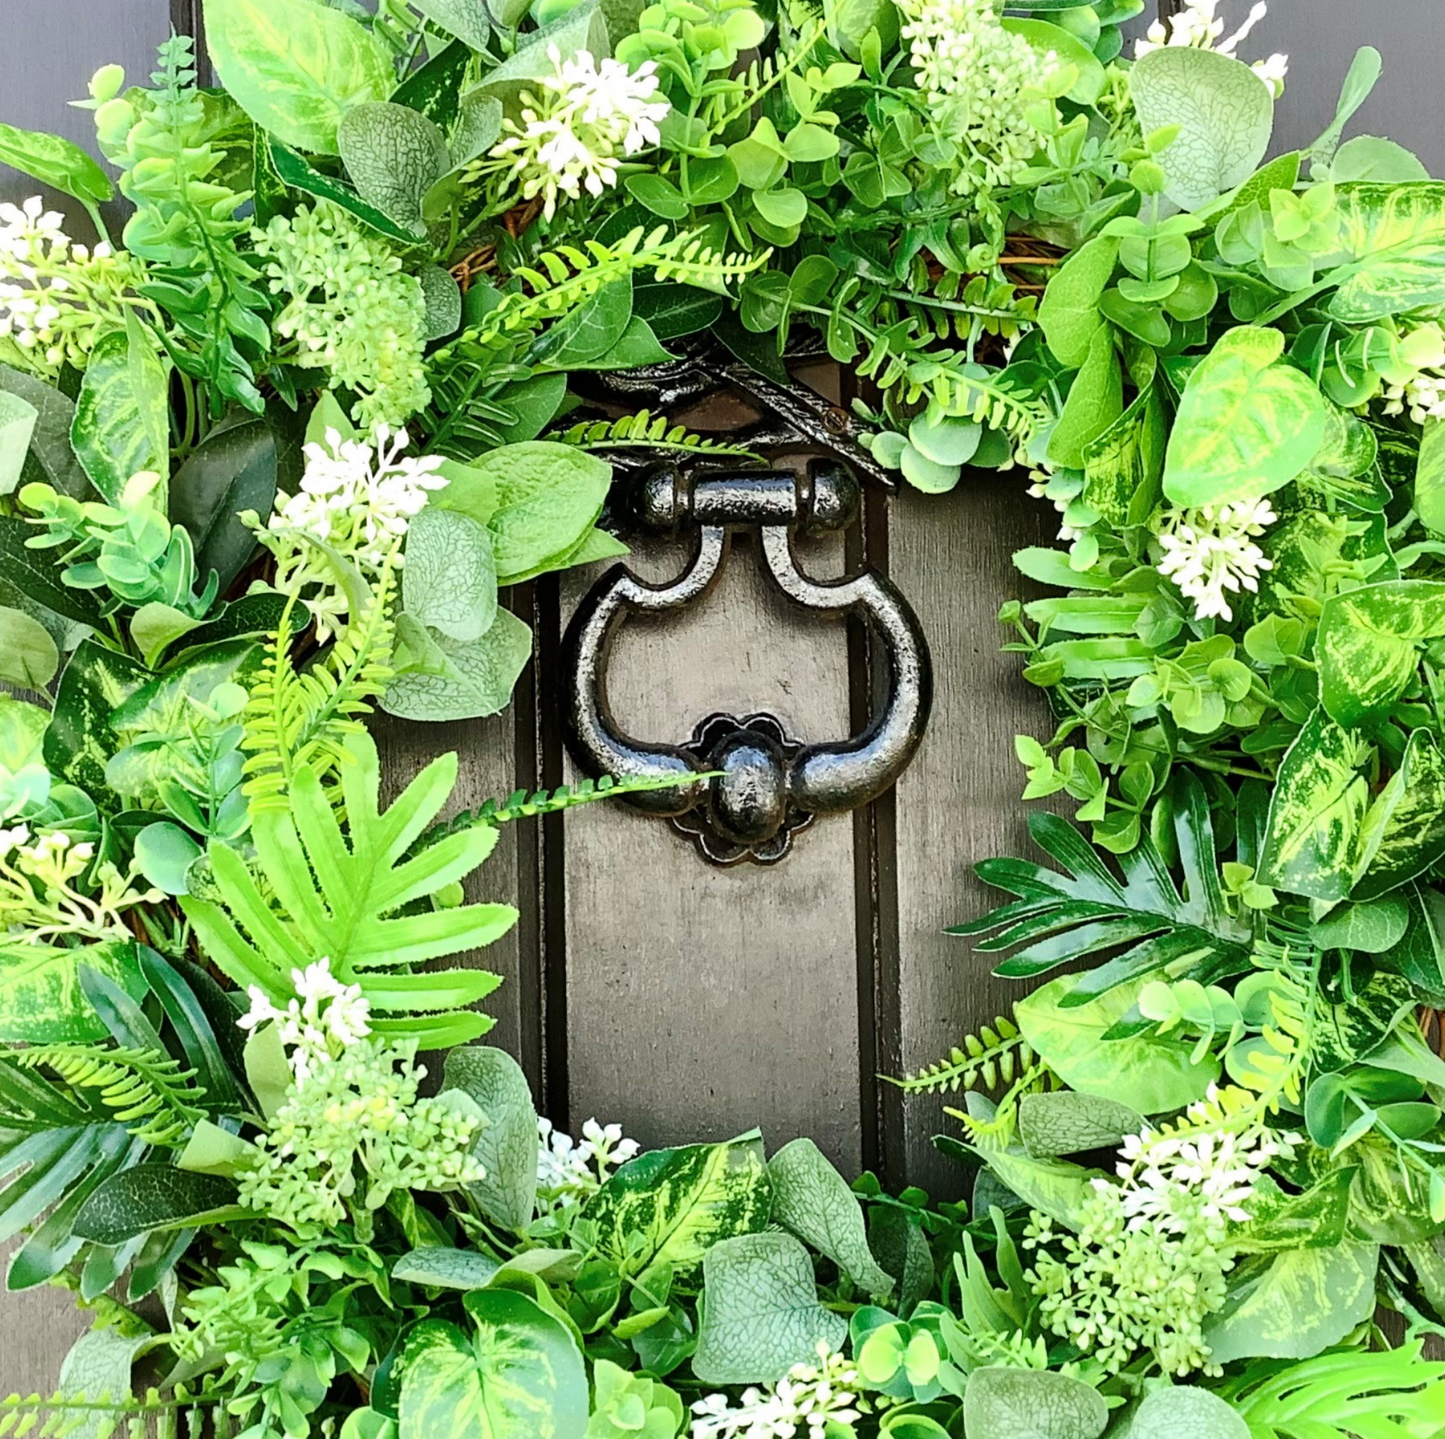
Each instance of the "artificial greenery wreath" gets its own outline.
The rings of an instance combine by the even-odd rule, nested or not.
[[[206,36],[221,88],[198,87],[191,39],[167,40],[148,88],[107,67],[89,85],[99,147],[131,209],[119,244],[106,236],[107,171],[67,141],[0,126],[0,158],[77,201],[100,235],[85,246],[39,198],[0,213],[0,677],[37,697],[0,701],[0,1239],[16,1238],[9,1287],[63,1282],[95,1316],[49,1396],[0,1400],[0,1433],[179,1432],[354,1439],[1101,1439],[1425,1439],[1445,1433],[1445,1369],[1422,1346],[1445,1335],[1445,892],[1445,187],[1389,140],[1342,137],[1381,64],[1362,50],[1323,137],[1264,164],[1285,58],[1246,63],[1214,0],[1197,0],[1123,54],[1135,0],[373,0],[205,0]],[[1030,799],[1067,792],[1078,813],[1033,818],[1045,862],[985,861],[1003,906],[964,928],[1015,979],[1055,976],[904,1087],[966,1094],[949,1149],[977,1167],[971,1207],[845,1181],[806,1138],[766,1156],[761,1136],[648,1152],[592,1120],[577,1141],[539,1119],[516,1061],[479,1041],[495,976],[447,962],[504,934],[516,911],[461,896],[507,820],[617,792],[608,784],[505,800],[444,820],[457,760],[438,758],[382,809],[370,708],[421,721],[502,709],[532,645],[498,588],[625,550],[599,522],[614,477],[639,452],[754,459],[745,439],[706,440],[648,409],[621,412],[602,376],[663,366],[703,337],[774,384],[809,342],[866,382],[840,445],[925,490],[1026,481],[1061,512],[1060,545],[1016,558],[1054,597],[1006,605],[1001,617],[1060,722],[1051,742],[1017,741]],[[439,1087],[424,1088],[419,1050],[444,1052]]]

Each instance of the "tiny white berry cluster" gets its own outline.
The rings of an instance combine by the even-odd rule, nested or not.
[[[1196,618],[1233,619],[1233,612],[1226,596],[1243,590],[1258,591],[1258,576],[1274,566],[1254,540],[1279,518],[1266,499],[1259,499],[1171,512],[1157,538],[1164,555],[1157,565],[1159,573],[1173,582],[1184,596],[1193,602]]]
[[[554,1127],[550,1119],[538,1118],[539,1151],[537,1204],[539,1213],[546,1214],[578,1204],[597,1191],[615,1169],[640,1153],[640,1144],[624,1136],[620,1124],[601,1125],[594,1117],[584,1122],[580,1141]]]

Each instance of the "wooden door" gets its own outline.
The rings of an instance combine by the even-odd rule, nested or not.
[[[1047,731],[1046,705],[999,652],[998,604],[1024,591],[1009,565],[1013,550],[1053,538],[1052,511],[1027,499],[1023,475],[982,474],[945,499],[868,494],[863,523],[845,538],[806,546],[803,560],[820,577],[868,563],[889,576],[914,605],[932,647],[936,692],[929,734],[897,788],[854,816],[819,820],[776,867],[711,868],[665,823],[610,805],[508,827],[497,852],[471,884],[476,895],[519,903],[520,926],[477,961],[503,973],[494,1038],[520,1057],[540,1103],[560,1125],[616,1119],[645,1144],[720,1138],[758,1124],[774,1146],[808,1133],[848,1172],[866,1167],[952,1195],[963,1177],[930,1148],[942,1106],[902,1100],[883,1079],[926,1063],[1007,1007],[1015,991],[990,977],[988,961],[941,931],[987,904],[970,866],[1028,843],[1012,736]],[[806,740],[841,738],[867,716],[879,666],[860,630],[803,618],[768,588],[744,545],[719,589],[696,613],[623,633],[614,653],[610,684],[618,717],[636,735],[677,742],[709,711],[771,711]],[[1351,0],[1274,0],[1249,52],[1296,51],[1276,133],[1279,148],[1307,143],[1328,123],[1349,57],[1366,40],[1384,53],[1386,79],[1356,121],[1355,132],[1391,134],[1445,174],[1433,75],[1442,25],[1438,0],[1359,6]],[[583,573],[512,590],[511,602],[537,632],[537,651],[508,714],[479,724],[380,726],[384,757],[396,783],[434,754],[453,748],[463,756],[457,806],[574,777],[562,743],[560,646],[565,621],[594,577]],[[116,59],[140,77],[170,26],[193,28],[193,0],[6,0],[0,78],[4,120],[89,140],[90,115],[66,108],[98,65]],[[67,1294],[0,1295],[0,1392],[50,1387],[68,1342],[86,1326]],[[681,546],[646,543],[632,562],[648,578],[677,574],[685,556]],[[0,169],[0,200],[30,194],[31,182]]]

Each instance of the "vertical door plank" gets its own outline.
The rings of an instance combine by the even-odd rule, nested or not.
[[[568,816],[566,828],[566,996],[571,1120],[618,1120],[645,1145],[723,1138],[757,1123],[773,1146],[808,1133],[847,1171],[859,1165],[858,1024],[852,825],[846,817],[820,820],[796,838],[793,852],[776,866],[711,867],[666,822],[608,804]],[[701,606],[658,623],[629,620],[615,643],[609,668],[611,702],[618,723],[637,738],[675,742],[688,738],[696,722],[712,712],[774,712],[798,739],[843,737],[849,717],[846,627],[798,616],[759,573],[751,544],[737,541],[722,584]],[[652,582],[678,575],[685,558],[679,546],[647,545],[628,563]],[[803,565],[819,576],[839,571],[842,545],[805,548]],[[563,608],[569,613],[593,576],[564,577]]]
[[[1052,508],[1025,496],[1022,475],[985,473],[966,475],[957,491],[938,499],[906,492],[894,499],[890,520],[890,576],[916,608],[930,643],[935,677],[935,702],[929,733],[896,792],[897,873],[902,1064],[910,1072],[944,1056],[952,1045],[1004,1011],[1021,990],[990,975],[991,960],[942,930],[984,912],[992,893],[972,875],[972,865],[988,856],[1028,853],[1022,772],[1013,752],[1016,732],[1044,736],[1051,729],[1044,695],[1019,678],[1018,656],[999,653],[1005,636],[996,619],[1001,601],[1024,593],[1025,583],[1010,564],[1014,550],[1053,539]],[[931,1135],[957,1126],[942,1115],[943,1104],[962,1105],[955,1099],[908,1099],[903,1107],[908,1179],[943,1197],[962,1190],[963,1171],[932,1149]]]

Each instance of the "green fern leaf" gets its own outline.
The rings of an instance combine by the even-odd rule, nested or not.
[[[474,825],[412,850],[454,788],[457,756],[442,756],[421,772],[387,811],[379,810],[380,767],[374,741],[363,731],[346,738],[339,775],[350,832],[345,836],[315,770],[309,763],[296,767],[280,804],[257,813],[252,824],[256,858],[265,888],[231,847],[216,842],[208,849],[222,904],[187,896],[180,901],[208,956],[238,987],[258,986],[279,1005],[294,996],[290,972],[324,958],[341,981],[358,984],[373,1008],[372,1028],[381,1035],[416,1039],[426,1048],[447,1048],[468,1042],[489,1030],[492,1020],[466,1008],[495,990],[501,978],[485,971],[457,968],[420,974],[419,965],[485,946],[507,932],[517,920],[517,910],[497,904],[422,907],[482,864],[495,845],[498,831],[491,825]]]

